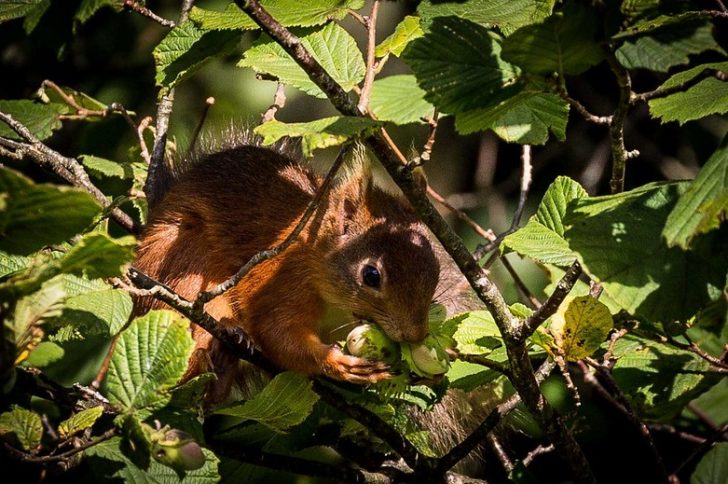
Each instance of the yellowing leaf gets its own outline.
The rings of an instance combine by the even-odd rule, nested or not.
[[[76,433],[84,430],[92,426],[103,413],[103,406],[96,406],[82,411],[74,415],[68,419],[60,423],[58,429],[59,433],[62,438],[66,438]]]
[[[567,361],[576,361],[592,355],[606,338],[613,325],[612,317],[607,306],[590,296],[582,296],[565,301],[552,317],[553,322],[551,327],[556,336],[556,341]]]

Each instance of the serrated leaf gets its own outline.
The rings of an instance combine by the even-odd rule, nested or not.
[[[648,102],[650,111],[653,116],[659,118],[661,122],[677,121],[681,124],[691,120],[698,119],[713,114],[723,114],[728,112],[728,82],[710,77],[699,82],[685,91],[676,93],[662,98],[653,99]],[[724,72],[728,72],[728,62],[703,64],[688,70],[673,75],[657,89],[663,89],[684,84],[700,74],[706,69],[714,69]]]
[[[712,23],[701,22],[693,25],[683,25],[678,29],[663,29],[646,36],[642,36],[625,41],[614,54],[623,66],[629,69],[642,68],[660,72],[667,72],[671,67],[689,63],[691,55],[712,50],[721,53],[725,53],[712,36]]]
[[[389,54],[399,56],[407,45],[413,40],[425,35],[420,25],[420,17],[407,15],[397,26],[394,32],[374,48],[376,57],[383,57]]]
[[[267,122],[256,127],[253,132],[263,137],[263,145],[270,145],[284,137],[302,137],[302,149],[304,156],[309,157],[314,150],[343,144],[349,139],[360,135],[367,130],[377,126],[376,122],[367,118],[336,116],[303,123],[285,123],[275,120]]]
[[[425,92],[417,85],[416,77],[409,75],[397,75],[375,80],[373,84],[369,108],[376,116],[378,120],[392,122],[396,124],[423,123],[422,118],[433,115],[434,107],[424,99]]]
[[[558,283],[565,274],[565,269],[547,263],[546,268],[549,275],[549,283],[543,290],[546,295],[553,293]],[[617,314],[622,308],[608,293],[602,292],[599,301],[605,304],[609,310],[611,314]],[[585,296],[590,294],[590,285],[582,280],[577,280],[569,294],[573,296]]]
[[[491,106],[511,96],[520,88],[516,86],[519,70],[501,59],[500,55],[501,47],[497,36],[481,26],[468,20],[452,17],[437,17],[433,22],[428,32],[422,37],[411,42],[400,56],[413,70],[420,86],[426,93],[425,98],[436,106],[440,111],[450,114],[468,111],[481,107]]]
[[[670,247],[677,246],[688,249],[693,238],[698,235],[717,228],[721,221],[720,214],[728,211],[728,135],[723,141],[721,145],[702,168],[688,189],[680,198],[668,217],[662,235]]]
[[[2,251],[0,251],[0,278],[7,276],[27,268],[31,263],[30,258],[24,256],[12,255]]]
[[[428,24],[438,17],[449,16],[456,16],[467,19],[487,27],[497,27],[506,32],[511,32],[519,27],[542,21],[551,14],[555,0],[473,0],[465,2],[454,0],[449,1],[425,0],[418,6],[418,12],[424,21]]]
[[[566,177],[558,177],[549,187],[544,195],[535,215],[529,219],[527,225],[504,239],[501,247],[511,249],[523,255],[535,258],[543,262],[560,266],[570,265],[576,258],[576,254],[571,250],[567,241],[563,238],[564,232],[564,225],[563,221],[568,205],[574,200],[588,196],[585,190],[576,182]]]
[[[43,5],[43,4],[48,2],[48,0],[6,0],[0,3],[0,23],[17,18],[24,17]]]
[[[291,427],[299,424],[310,414],[319,397],[312,389],[312,382],[303,375],[291,372],[285,372],[278,375],[256,396],[242,404],[227,407],[216,410],[215,413],[234,416],[259,422],[278,432],[283,432]]]
[[[552,323],[550,327],[557,336],[556,342],[564,357],[568,361],[577,361],[590,356],[600,347],[613,327],[612,317],[607,306],[590,296],[582,296],[566,299],[552,317]]]
[[[22,448],[28,451],[33,451],[39,446],[43,431],[41,417],[35,413],[18,406],[13,406],[11,411],[0,414],[0,434],[4,437],[13,434],[20,444]]]
[[[69,109],[67,106],[59,103],[51,103],[45,104],[29,100],[0,100],[0,111],[11,116],[12,118],[21,123],[35,136],[42,141],[48,138],[57,130],[61,128],[61,122],[58,115],[69,113]],[[20,141],[26,141],[2,121],[0,122],[0,136]]]
[[[297,0],[263,0],[259,3],[270,15],[283,25],[289,27],[302,27],[319,25],[331,20],[342,20],[347,14],[350,9],[359,10],[364,4],[364,0],[312,0],[302,3]],[[222,12],[193,7],[190,13],[190,19],[206,30],[223,30],[236,29],[247,30],[260,28],[253,20],[233,3],[229,3]]]
[[[90,155],[82,155],[78,158],[84,166],[89,170],[90,174],[100,176],[113,177],[123,179],[135,179],[139,174],[144,172],[144,166],[137,163],[122,163]]]
[[[669,248],[661,236],[665,221],[680,196],[687,189],[687,183],[649,184],[634,190],[615,195],[575,199],[563,223],[567,228],[565,235],[571,249],[577,253],[585,271],[602,284],[606,292],[628,312],[655,322],[665,322],[688,319],[711,300],[717,298],[725,283],[728,266],[728,248],[725,231],[715,231],[707,234],[687,252],[677,248]]]
[[[208,372],[199,375],[174,388],[169,406],[184,408],[189,408],[194,407],[200,404],[209,383],[213,382],[217,378],[214,373]]]
[[[97,406],[80,411],[58,425],[58,431],[61,438],[66,438],[93,426],[96,421],[103,413],[103,406]]]
[[[456,321],[457,327],[453,337],[457,344],[457,348],[460,353],[481,355],[490,353],[494,349],[503,345],[503,341],[499,330],[493,318],[489,312],[482,310],[478,310],[462,314],[450,319]]]
[[[478,131],[492,130],[505,141],[526,144],[544,144],[548,139],[550,130],[560,140],[564,140],[569,111],[569,105],[557,95],[544,93],[523,91],[495,105],[485,108],[462,112],[456,114],[456,129],[462,134],[468,134]]]
[[[39,290],[20,299],[16,303],[14,312],[6,327],[12,334],[19,354],[17,361],[23,361],[28,355],[28,347],[33,341],[34,335],[33,328],[44,323],[48,319],[60,314],[66,294],[61,285],[54,281],[49,281],[41,286]]]
[[[709,390],[703,394],[693,402],[697,408],[700,408],[714,422],[718,425],[722,425],[728,422],[728,408],[725,404],[728,399],[728,379],[724,378]]]
[[[121,274],[123,265],[133,260],[136,241],[131,235],[115,239],[103,233],[96,232],[87,234],[80,239],[64,256],[56,261],[58,266],[63,273],[83,274],[90,278],[114,277]]]
[[[40,2],[37,2],[36,6],[26,14],[23,24],[24,29],[27,35],[28,34],[32,33],[35,29],[43,16],[50,6],[51,3],[50,0],[40,0]]]
[[[123,8],[124,0],[83,0],[76,13],[74,19],[82,24],[92,17],[98,10],[104,7],[112,7],[114,10],[119,11]]]
[[[627,397],[631,400],[636,412],[644,418],[655,419],[667,419],[681,410],[690,401],[712,386],[720,378],[714,374],[708,373],[711,364],[693,353],[631,335],[627,335],[617,342],[614,353],[617,358],[613,371],[614,378]]]
[[[188,21],[174,27],[155,48],[153,52],[156,68],[156,74],[155,79],[157,86],[170,89],[192,73],[201,67],[204,62],[215,56],[225,55],[233,50],[241,40],[241,33],[234,31],[224,31],[220,30],[204,31],[196,27],[193,22]]]
[[[97,474],[107,479],[112,478],[121,479],[125,482],[132,482],[140,484],[217,484],[221,479],[218,469],[219,460],[213,452],[207,449],[202,449],[206,459],[204,466],[199,469],[185,472],[183,479],[171,468],[152,460],[148,469],[143,470],[138,467],[127,457],[123,454],[120,448],[123,439],[115,437],[83,451],[86,455],[101,459],[97,462],[92,462]],[[122,465],[109,465],[109,461],[120,463]]]
[[[690,478],[690,484],[716,484],[728,481],[728,443],[722,442],[717,444],[707,452],[699,462]]]
[[[193,342],[188,330],[188,321],[176,313],[166,310],[157,310],[135,319],[117,341],[117,345],[112,358],[106,383],[106,392],[111,402],[120,406],[127,412],[144,413],[164,406],[170,401],[172,390],[186,370],[188,359],[193,347]]]
[[[63,348],[53,342],[47,341],[43,341],[31,351],[27,359],[23,363],[28,366],[42,368],[63,358],[65,352]]]
[[[319,31],[311,33],[300,38],[303,45],[328,73],[345,91],[349,91],[364,78],[365,67],[362,55],[353,37],[336,23],[330,23]],[[324,99],[327,97],[308,76],[304,70],[276,43],[266,38],[246,51],[243,59],[237,65],[241,67],[251,67],[257,72],[264,73],[275,77],[281,82],[295,87],[310,95]]]
[[[109,288],[97,291],[92,291],[68,298],[65,302],[62,314],[53,320],[53,325],[63,325],[70,324],[79,329],[84,334],[102,334],[112,336],[119,332],[127,322],[134,306],[131,297],[125,290]]]
[[[612,36],[615,40],[648,34],[656,30],[661,30],[666,27],[702,19],[704,20],[710,17],[707,11],[688,11],[670,15],[659,15],[655,17],[637,21],[623,30]],[[647,10],[649,10],[659,6],[659,0],[638,0],[634,2],[627,1],[622,4],[622,10],[624,11],[624,7],[629,4],[643,3],[645,5],[631,12],[625,12],[629,16],[634,17],[643,17],[646,10],[636,12],[646,5],[651,3]]]
[[[561,78],[565,74],[578,74],[599,63],[603,57],[603,50],[595,40],[597,22],[594,9],[580,8],[573,7],[549,17],[542,23],[522,27],[503,40],[502,56],[504,60],[517,65],[527,72],[547,75],[557,72]]]
[[[61,243],[89,226],[96,216],[100,214],[101,208],[90,194],[77,189],[47,185],[33,185],[29,179],[7,168],[1,168],[0,173],[0,193],[6,194],[4,206],[0,206],[0,250],[23,255],[29,254],[47,245]]]

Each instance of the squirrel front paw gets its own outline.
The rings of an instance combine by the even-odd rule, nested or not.
[[[323,371],[325,375],[335,379],[360,384],[369,384],[378,382],[392,377],[389,366],[382,362],[372,361],[359,357],[343,354],[339,348],[334,346],[330,348],[326,355],[323,365]]]

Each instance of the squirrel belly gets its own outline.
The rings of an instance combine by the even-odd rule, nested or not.
[[[360,166],[330,189],[295,242],[279,255],[256,266],[238,285],[206,305],[206,310],[222,324],[242,327],[276,366],[310,375],[320,374],[354,383],[371,383],[390,377],[382,364],[343,354],[330,342],[329,331],[319,325],[328,315],[375,321],[393,340],[419,342],[427,335],[427,316],[440,276],[439,260],[423,226],[405,201],[373,185],[370,174]],[[180,175],[152,211],[139,247],[135,267],[190,299],[226,280],[259,251],[277,246],[293,230],[323,180],[305,166],[274,150],[247,145],[211,153],[193,164]],[[224,398],[236,377],[226,371],[237,363],[200,327],[192,329],[196,345],[185,380],[207,370],[218,373],[218,398]],[[137,314],[164,305],[147,297],[137,301]]]

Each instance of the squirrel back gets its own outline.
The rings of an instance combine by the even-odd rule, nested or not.
[[[375,186],[368,171],[359,167],[330,189],[295,242],[285,252],[256,266],[238,285],[206,305],[206,310],[223,324],[243,327],[268,358],[281,368],[359,383],[377,382],[390,376],[383,364],[343,354],[331,343],[334,338],[320,323],[334,310],[340,326],[364,319],[376,322],[393,340],[416,342],[426,337],[428,312],[439,278],[439,262],[425,229],[405,201]],[[323,180],[303,164],[276,151],[246,144],[209,154],[185,170],[153,209],[138,250],[136,267],[190,299],[229,278],[257,252],[279,245],[294,228]],[[200,328],[193,329],[197,348],[191,359],[186,379],[210,369],[218,374],[217,398],[224,398],[235,377],[227,372],[232,363],[211,336]],[[137,302],[137,312],[163,306],[147,297]]]

